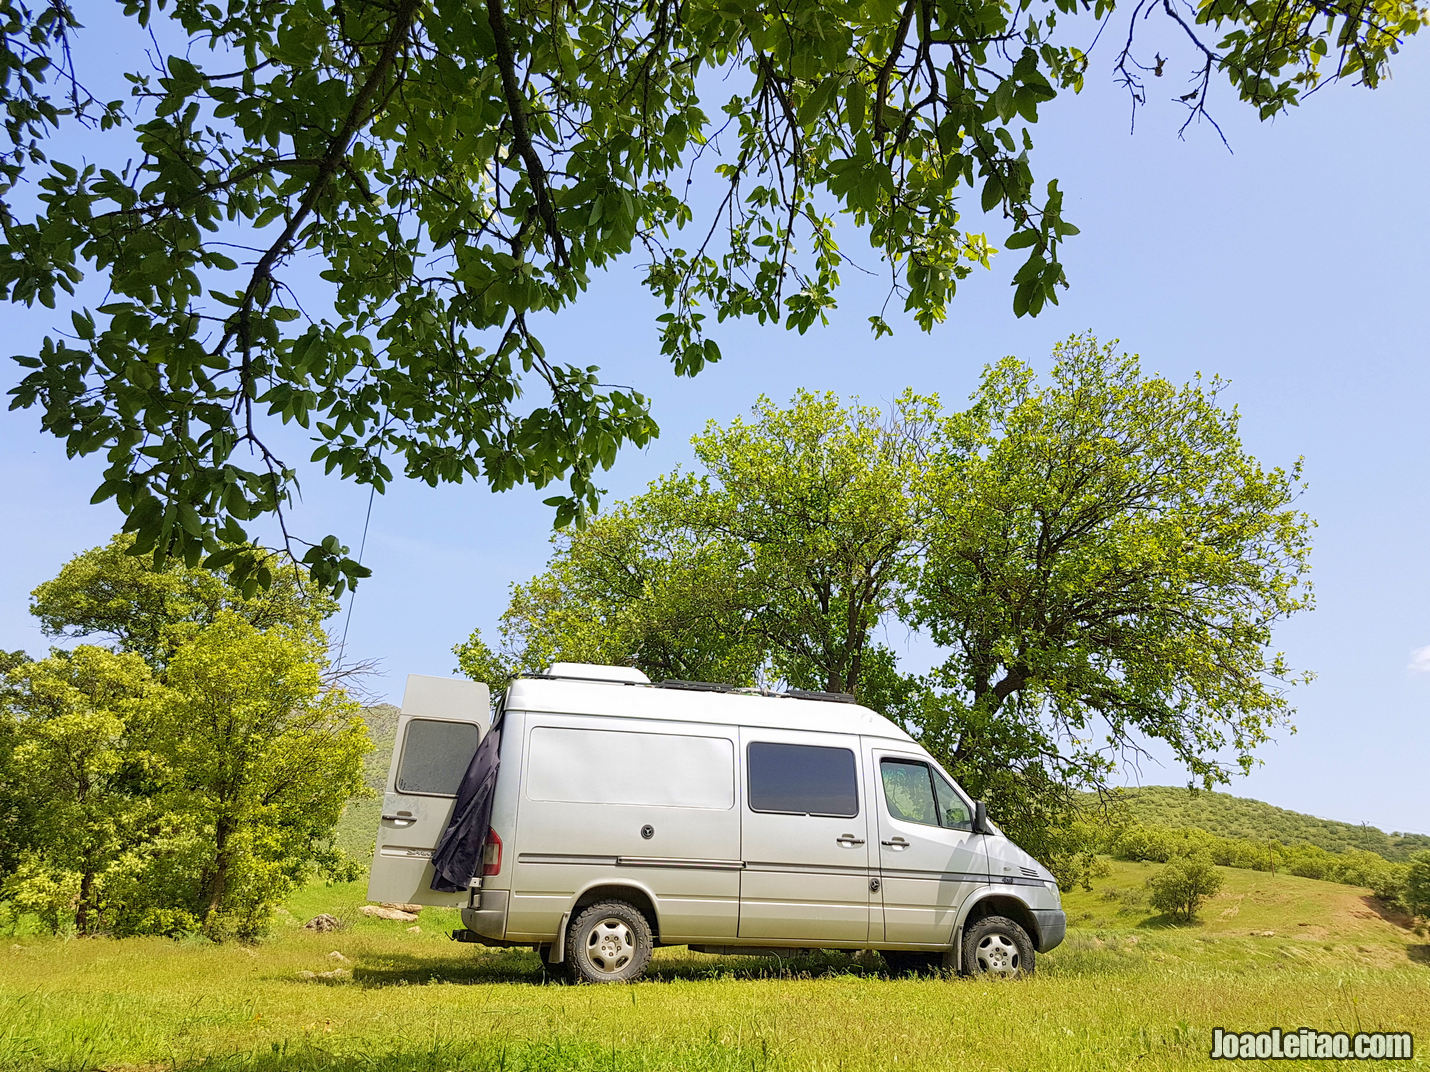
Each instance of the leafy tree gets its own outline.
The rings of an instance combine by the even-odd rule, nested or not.
[[[1029,150],[1042,105],[1082,87],[1092,59],[1079,48],[1095,20],[1121,20],[1127,31],[1107,35],[1107,64],[1139,105],[1157,76],[1170,72],[1191,124],[1222,84],[1265,119],[1282,113],[1315,87],[1342,77],[1377,86],[1392,55],[1425,18],[1414,0],[1168,3],[1056,0],[990,6],[923,1],[778,4],[609,0],[580,8],[455,0],[350,0],[329,9],[293,0],[233,0],[226,4],[124,0],[123,16],[155,31],[156,51],[129,74],[128,100],[92,96],[72,62],[76,5],[3,0],[0,292],[14,302],[67,305],[68,320],[29,355],[14,405],[41,409],[43,426],[79,455],[104,450],[110,462],[96,498],[115,500],[142,551],[177,552],[191,564],[247,543],[246,523],[287,503],[296,475],[272,444],[280,422],[314,430],[317,461],[355,481],[383,488],[396,467],[429,483],[479,477],[497,489],[569,478],[569,493],[553,497],[559,527],[596,502],[595,475],[625,442],[645,443],[656,431],[641,393],[604,386],[598,372],[544,350],[539,319],[580,299],[597,271],[634,257],[658,301],[662,352],[686,375],[720,356],[708,325],[740,315],[805,331],[835,303],[844,259],[833,233],[840,216],[863,228],[889,266],[894,294],[925,330],[942,320],[960,279],[993,256],[995,241],[1025,259],[1013,278],[1013,312],[1036,313],[1065,285],[1059,244],[1073,233],[1057,182],[1035,179]],[[366,573],[333,536],[309,543],[302,557],[321,586],[339,588]],[[51,158],[77,123],[97,126],[98,158]],[[1183,48],[1164,61],[1142,35],[1158,20]],[[87,275],[106,296],[96,309],[68,298]],[[238,583],[255,577],[264,559],[248,552],[232,560]],[[295,294],[308,260],[322,264],[322,282]],[[993,237],[963,222],[973,194]],[[33,188],[41,201],[33,215],[17,198]]]
[[[1177,388],[1086,336],[1060,345],[1050,385],[1039,387],[1030,368],[1012,357],[989,370],[968,411],[939,417],[935,401],[906,393],[887,422],[869,411],[803,392],[783,411],[762,400],[754,422],[709,429],[694,441],[703,473],[670,476],[582,532],[562,536],[548,572],[515,592],[502,624],[507,668],[537,669],[556,657],[628,662],[667,677],[672,658],[713,671],[732,650],[757,677],[802,687],[845,689],[903,722],[975,794],[988,800],[1001,825],[1070,881],[1091,856],[1087,837],[1074,834],[1081,789],[1104,789],[1119,757],[1153,739],[1168,743],[1194,777],[1208,784],[1230,777],[1217,754],[1228,745],[1242,767],[1290,709],[1283,687],[1294,678],[1281,656],[1267,653],[1272,625],[1311,603],[1305,582],[1310,521],[1293,507],[1300,471],[1266,470],[1241,447],[1235,413],[1219,408],[1217,381]],[[947,656],[931,674],[915,678],[874,638],[877,624],[897,621],[927,630]],[[468,653],[473,669],[485,666],[491,651],[481,644]]]
[[[1200,854],[1175,857],[1146,881],[1152,905],[1169,916],[1189,922],[1193,921],[1202,904],[1217,893],[1222,886],[1223,878],[1206,856]]]
[[[844,406],[832,395],[800,391],[785,410],[763,398],[755,405],[753,423],[737,419],[724,429],[712,424],[691,442],[705,473],[696,488],[675,490],[690,527],[728,542],[743,557],[742,576],[735,579],[776,676],[798,687],[859,694],[866,681],[866,658],[878,650],[872,635],[912,579],[922,541],[919,489],[922,434],[937,413],[937,402],[905,391],[887,416],[865,405]]]
[[[0,841],[0,898],[58,928],[71,924],[79,931],[256,936],[274,906],[316,866],[332,874],[351,874],[352,866],[333,845],[334,828],[347,801],[362,788],[362,764],[371,743],[354,704],[326,673],[326,638],[320,625],[335,604],[313,591],[293,565],[265,591],[245,598],[223,573],[171,562],[162,566],[128,553],[132,538],[124,536],[71,560],[55,579],[37,588],[33,609],[52,635],[108,635],[123,651],[84,645],[32,664],[18,652],[0,661],[0,813],[12,835]]]
[[[1416,854],[1411,860],[1405,879],[1403,899],[1411,915],[1430,918],[1430,850]]]
[[[501,623],[506,666],[530,671],[559,659],[635,664],[653,677],[718,681],[745,686],[769,676],[798,687],[859,693],[885,705],[907,690],[888,650],[874,641],[874,629],[911,579],[920,543],[915,494],[919,433],[931,418],[932,402],[906,393],[889,421],[869,407],[844,407],[832,396],[801,392],[785,410],[763,399],[754,408],[755,421],[708,428],[693,440],[701,474],[673,474],[578,532],[559,535],[549,571],[517,587]],[[490,652],[476,636],[457,650],[462,669],[481,676]]]
[[[281,624],[309,635],[321,635],[321,624],[339,608],[335,599],[318,591],[295,565],[275,569],[268,587],[247,597],[230,581],[227,570],[192,567],[172,558],[157,566],[150,556],[136,555],[133,534],[119,534],[105,546],[90,549],[67,562],[56,577],[39,585],[32,594],[31,612],[40,620],[42,630],[51,637],[108,637],[123,651],[137,653],[154,666],[161,666],[170,650],[230,609],[260,630]]]
[[[1052,811],[1072,807],[1071,788],[1102,787],[1117,758],[1147,739],[1163,741],[1194,778],[1209,787],[1230,777],[1218,755],[1229,747],[1240,770],[1250,769],[1253,751],[1291,711],[1285,686],[1297,679],[1280,654],[1268,652],[1273,624],[1311,605],[1307,574],[1311,521],[1293,505],[1301,483],[1299,462],[1289,471],[1263,468],[1240,444],[1237,413],[1219,407],[1220,380],[1179,387],[1141,372],[1139,361],[1083,335],[1057,346],[1050,384],[1039,386],[1030,367],[1011,357],[987,371],[970,410],[946,423],[929,455],[927,553],[908,612],[949,654],[929,678],[940,700],[924,727],[926,743],[946,756],[954,774],[1008,823],[1036,837]]]
[[[153,803],[135,789],[153,778],[160,761],[144,749],[134,726],[143,719],[143,705],[156,688],[147,665],[136,655],[115,653],[92,645],[16,667],[7,675],[13,683],[7,706],[14,746],[3,774],[13,795],[23,795],[29,803],[18,826],[8,828],[7,839],[19,849],[19,860],[0,888],[0,896],[38,915],[52,930],[71,926],[80,934],[92,933],[100,924],[107,904],[106,881],[125,866],[125,852],[137,848],[154,813]]]
[[[262,930],[270,911],[316,863],[337,866],[342,862],[332,843],[333,830],[347,801],[362,790],[363,758],[372,746],[355,704],[339,692],[321,687],[322,647],[310,637],[282,624],[262,631],[231,610],[225,610],[175,653],[167,669],[165,695],[152,714],[153,747],[167,758],[174,776],[165,798],[166,807],[203,832],[185,872],[191,877],[184,906],[209,935],[253,937]]]
[[[513,672],[537,672],[558,660],[638,665],[654,679],[681,679],[753,684],[763,654],[748,636],[748,613],[731,601],[739,595],[732,578],[739,565],[739,550],[682,524],[673,510],[681,490],[669,485],[599,517],[578,533],[557,533],[553,538],[554,552],[549,569],[526,584],[512,586],[510,603],[500,622],[501,654],[490,651],[477,632],[456,650],[461,671],[499,690]]]
[[[21,830],[34,809],[34,798],[17,780],[14,770],[14,752],[18,745],[20,731],[15,703],[23,694],[14,672],[31,662],[25,651],[0,651],[0,829],[15,831]],[[16,865],[21,847],[18,839],[12,836],[0,840],[0,887]]]

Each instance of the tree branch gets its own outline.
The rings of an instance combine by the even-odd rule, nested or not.
[[[552,245],[555,259],[561,267],[570,267],[566,245],[551,203],[545,168],[533,145],[527,121],[523,97],[517,78],[515,57],[502,0],[486,0],[488,20],[493,33],[503,93],[512,123],[513,142],[524,164],[536,207]]]

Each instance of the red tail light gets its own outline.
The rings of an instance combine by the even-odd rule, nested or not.
[[[489,829],[488,835],[483,850],[483,861],[482,876],[494,876],[500,873],[502,854],[502,844],[501,840],[494,830]]]

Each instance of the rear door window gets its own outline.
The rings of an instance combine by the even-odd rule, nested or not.
[[[858,815],[858,789],[854,752],[848,748],[767,742],[753,742],[747,747],[749,804],[752,811],[848,818]]]
[[[481,733],[479,727],[471,723],[429,719],[411,719],[406,728],[396,785],[396,792],[425,795],[454,796],[477,748]]]

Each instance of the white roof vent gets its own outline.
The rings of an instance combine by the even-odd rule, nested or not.
[[[635,668],[572,662],[556,662],[546,671],[550,677],[570,678],[627,683],[649,683],[649,678],[641,671]]]

